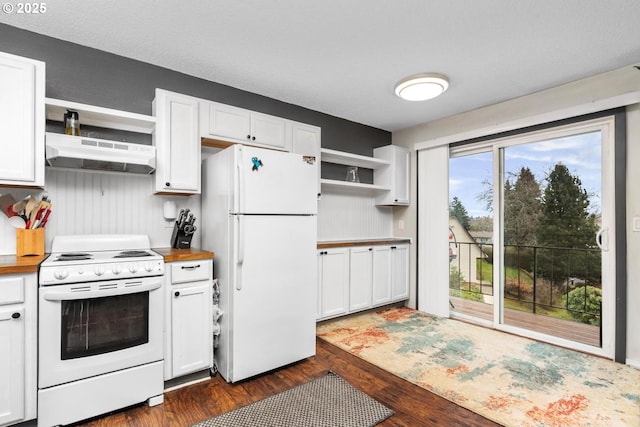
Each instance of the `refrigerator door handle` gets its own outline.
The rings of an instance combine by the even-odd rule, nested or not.
[[[238,244],[236,245],[237,249],[237,268],[236,289],[241,290],[242,286],[241,273],[244,260],[245,244],[245,222],[243,219],[242,215],[236,215],[236,219],[238,224]]]

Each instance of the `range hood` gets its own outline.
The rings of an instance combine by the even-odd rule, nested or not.
[[[46,136],[46,161],[51,166],[69,168],[77,168],[95,170],[149,174],[155,171],[156,157],[155,147],[151,146],[68,135],[48,132]]]

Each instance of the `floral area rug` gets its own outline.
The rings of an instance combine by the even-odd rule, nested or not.
[[[498,423],[508,426],[537,427],[599,426],[640,426],[640,370],[608,360],[572,351],[520,337],[446,318],[436,318],[408,308],[401,307],[366,313],[321,324],[316,328],[319,337],[373,364]]]

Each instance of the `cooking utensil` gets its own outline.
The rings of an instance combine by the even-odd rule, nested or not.
[[[35,198],[31,196],[29,196],[29,199],[25,207],[24,211],[24,215],[27,217],[29,217],[36,204],[37,203]]]
[[[24,220],[21,216],[13,216],[8,219],[9,224],[14,227],[17,228],[26,228],[26,224]]]
[[[27,204],[30,200],[32,196],[29,195],[23,199],[13,204],[12,208],[13,212],[19,215],[20,214],[24,211]]]
[[[48,208],[45,213],[43,217],[41,222],[39,223],[38,228],[41,228],[45,226],[48,220],[48,218],[51,212],[51,208]]]
[[[0,196],[0,209],[6,216],[10,218],[17,215],[17,213],[13,211],[12,207],[16,202],[16,201],[11,194],[5,194]]]
[[[51,207],[51,203],[43,200],[41,200],[37,205],[31,212],[28,218],[27,224],[27,228],[35,228],[37,220],[41,220],[46,210]]]

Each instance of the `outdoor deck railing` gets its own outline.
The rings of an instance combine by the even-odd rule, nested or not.
[[[564,317],[584,323],[600,325],[601,313],[601,269],[600,249],[589,249],[520,245],[505,245],[504,268],[504,292],[505,306],[533,313],[557,317]],[[493,244],[450,242],[450,286],[453,295],[464,298],[479,301],[494,295],[493,276]]]

